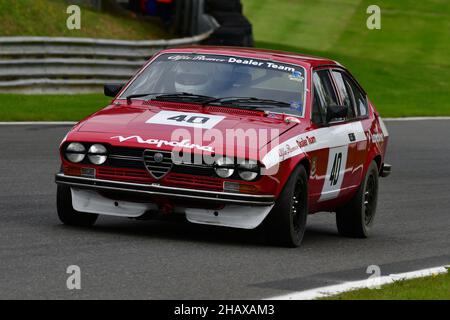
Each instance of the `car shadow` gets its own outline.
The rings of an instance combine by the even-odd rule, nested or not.
[[[195,224],[184,221],[160,221],[156,220],[144,221],[128,220],[109,218],[99,220],[95,226],[91,228],[81,228],[66,226],[60,227],[85,232],[90,234],[94,233],[106,235],[118,235],[143,239],[154,240],[163,240],[187,242],[198,242],[212,244],[232,246],[243,246],[273,248],[282,248],[267,243],[264,231],[261,227],[256,229],[250,230]],[[313,224],[307,226],[302,246],[315,246],[331,244],[335,244],[337,239],[343,239],[338,234],[334,226]]]

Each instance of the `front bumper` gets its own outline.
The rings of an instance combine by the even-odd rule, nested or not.
[[[146,194],[155,197],[164,197],[181,200],[195,200],[213,203],[234,204],[253,206],[269,206],[274,204],[275,200],[274,196],[270,195],[258,195],[235,193],[210,191],[182,188],[162,186],[157,184],[144,184],[124,182],[109,180],[98,179],[75,176],[69,176],[59,172],[55,177],[55,183],[81,189],[103,191],[101,190],[120,191],[125,193]]]

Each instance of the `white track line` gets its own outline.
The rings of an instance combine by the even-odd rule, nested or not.
[[[370,288],[392,283],[396,281],[425,277],[437,274],[442,274],[448,272],[446,267],[443,266],[437,267],[397,274],[392,274],[387,276],[383,276],[375,278],[370,278],[366,280],[347,282],[341,284],[322,287],[288,294],[269,298],[265,300],[311,300],[335,295],[357,289]]]
[[[9,126],[30,125],[74,125],[78,122],[70,121],[25,121],[21,122],[0,122],[0,126]],[[382,118],[383,120],[388,122],[401,121],[417,121],[440,120],[450,120],[450,117],[405,117],[403,118]]]

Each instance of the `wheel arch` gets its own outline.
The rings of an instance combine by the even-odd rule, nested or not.
[[[285,186],[290,176],[290,173],[294,171],[298,166],[303,165],[306,171],[308,181],[310,176],[311,165],[309,157],[304,153],[294,157],[286,160],[280,163],[280,166],[278,175],[279,185],[276,194],[277,198]]]
[[[363,179],[365,176],[366,175],[371,163],[374,161],[375,161],[379,173],[381,172],[383,165],[383,157],[381,153],[377,152],[373,149],[372,149],[369,153],[364,164],[363,170],[361,175],[361,179]]]
[[[376,154],[378,155],[375,155],[372,161],[375,161],[377,165],[379,173],[382,167],[382,159],[381,154]]]
[[[300,166],[298,165],[303,165],[305,168],[307,175],[307,177],[308,181],[310,176],[311,164],[309,158],[308,158],[305,156],[297,163],[296,167]]]

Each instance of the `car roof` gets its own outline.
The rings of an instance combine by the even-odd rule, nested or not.
[[[324,65],[331,65],[342,66],[337,62],[330,59],[297,53],[274,50],[244,47],[208,46],[190,46],[188,47],[181,47],[163,50],[159,53],[185,53],[208,54],[236,55],[250,58],[271,60],[280,62],[296,64],[300,65],[306,68],[323,66]]]

